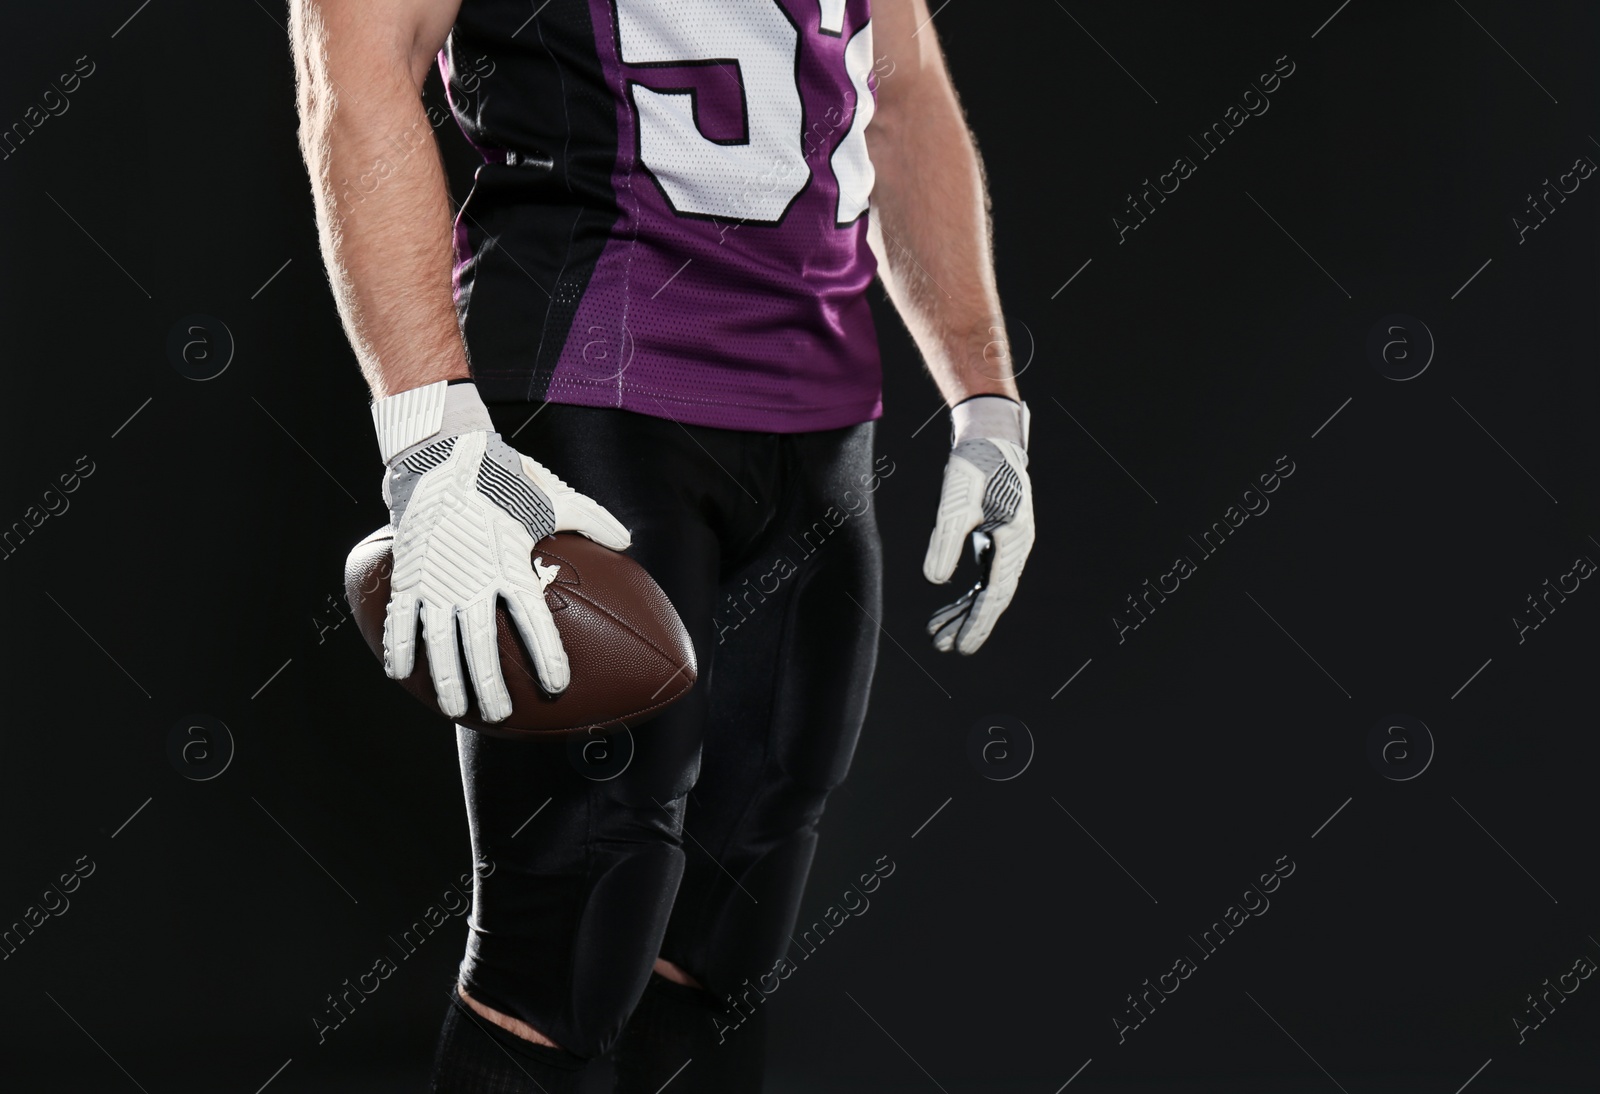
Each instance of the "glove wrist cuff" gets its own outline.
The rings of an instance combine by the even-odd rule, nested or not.
[[[494,431],[494,424],[474,384],[470,380],[456,381],[442,380],[375,400],[370,406],[383,462],[390,464],[420,444],[438,438],[477,430]]]
[[[978,395],[964,400],[951,409],[952,447],[972,438],[1000,439],[1009,441],[1027,451],[1030,416],[1026,403],[1001,395]]]

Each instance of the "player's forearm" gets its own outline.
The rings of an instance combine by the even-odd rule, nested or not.
[[[433,134],[420,98],[416,59],[400,48],[389,49],[345,26],[330,27],[319,4],[293,4],[295,50],[298,73],[301,146],[311,178],[322,253],[342,322],[375,398],[470,373],[451,293],[451,216],[447,185]]]
[[[880,87],[880,109],[867,131],[869,151],[876,173],[871,240],[887,290],[922,353],[932,376],[951,405],[976,394],[1000,394],[1018,398],[994,275],[987,196],[978,154],[943,66],[937,59],[932,70],[887,75]],[[915,88],[888,89],[899,76],[916,80]]]

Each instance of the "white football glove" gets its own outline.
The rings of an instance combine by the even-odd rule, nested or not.
[[[1012,600],[1035,537],[1030,480],[1026,469],[1029,414],[1026,405],[1002,396],[985,395],[967,399],[952,409],[952,451],[945,471],[937,519],[924,564],[924,576],[931,582],[943,584],[952,578],[963,546],[970,537],[980,570],[978,582],[962,596],[933,615],[926,628],[937,650],[972,654],[982,645]]]
[[[566,689],[570,679],[569,664],[543,592],[560,568],[533,557],[534,544],[555,531],[576,531],[615,551],[629,547],[630,533],[598,503],[572,489],[537,462],[509,447],[497,431],[471,381],[441,381],[374,401],[372,413],[387,471],[382,488],[394,531],[391,593],[384,626],[384,666],[389,678],[404,679],[414,670],[419,616],[435,691],[443,713],[456,718],[467,712],[467,693],[457,646],[458,627],[472,688],[485,721],[502,722],[513,709],[500,664],[496,618],[497,604],[503,600],[532,657],[540,683],[551,695]]]

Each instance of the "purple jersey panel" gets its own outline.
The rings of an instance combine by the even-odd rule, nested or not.
[[[458,281],[475,368],[490,399],[527,398],[624,409],[699,425],[772,432],[812,431],[856,424],[881,414],[879,353],[865,294],[876,268],[865,238],[872,173],[863,135],[874,105],[868,0],[582,0],[516,34],[525,55],[503,39],[486,69],[483,38],[453,41],[447,68],[456,115],[489,162],[465,208],[458,239]],[[540,113],[526,137],[508,140],[505,116],[518,74],[539,64],[549,56],[561,81],[538,95],[529,76],[526,109]],[[496,247],[513,259],[512,245],[529,258],[515,265],[537,285],[543,266],[552,272],[553,291],[504,275],[500,286],[476,287],[495,275]],[[506,202],[542,200],[541,221],[511,215]],[[482,75],[474,98],[459,93],[468,56]],[[586,193],[582,170],[610,154],[609,180],[593,169]],[[613,117],[580,124],[586,101],[597,119],[607,97]],[[526,183],[530,163],[549,172],[548,182]],[[576,43],[585,6],[590,41]],[[499,312],[499,330],[473,338]],[[514,316],[517,291],[527,293],[525,310]],[[518,322],[529,328],[516,338],[504,333]],[[550,115],[565,107],[565,129]]]

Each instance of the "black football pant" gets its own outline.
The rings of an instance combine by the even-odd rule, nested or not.
[[[615,1043],[660,955],[722,997],[771,969],[789,946],[827,795],[847,773],[863,717],[875,661],[881,593],[881,550],[871,503],[876,486],[872,423],[806,434],[767,434],[691,426],[621,410],[550,403],[493,405],[490,412],[505,439],[608,508],[633,533],[630,551],[665,591],[686,625],[697,654],[700,679],[684,698],[637,730],[562,742],[510,740],[456,728],[478,878],[461,981],[476,1000],[521,1019],[579,1057],[596,1057]],[[573,664],[573,672],[609,671],[603,666]]]

